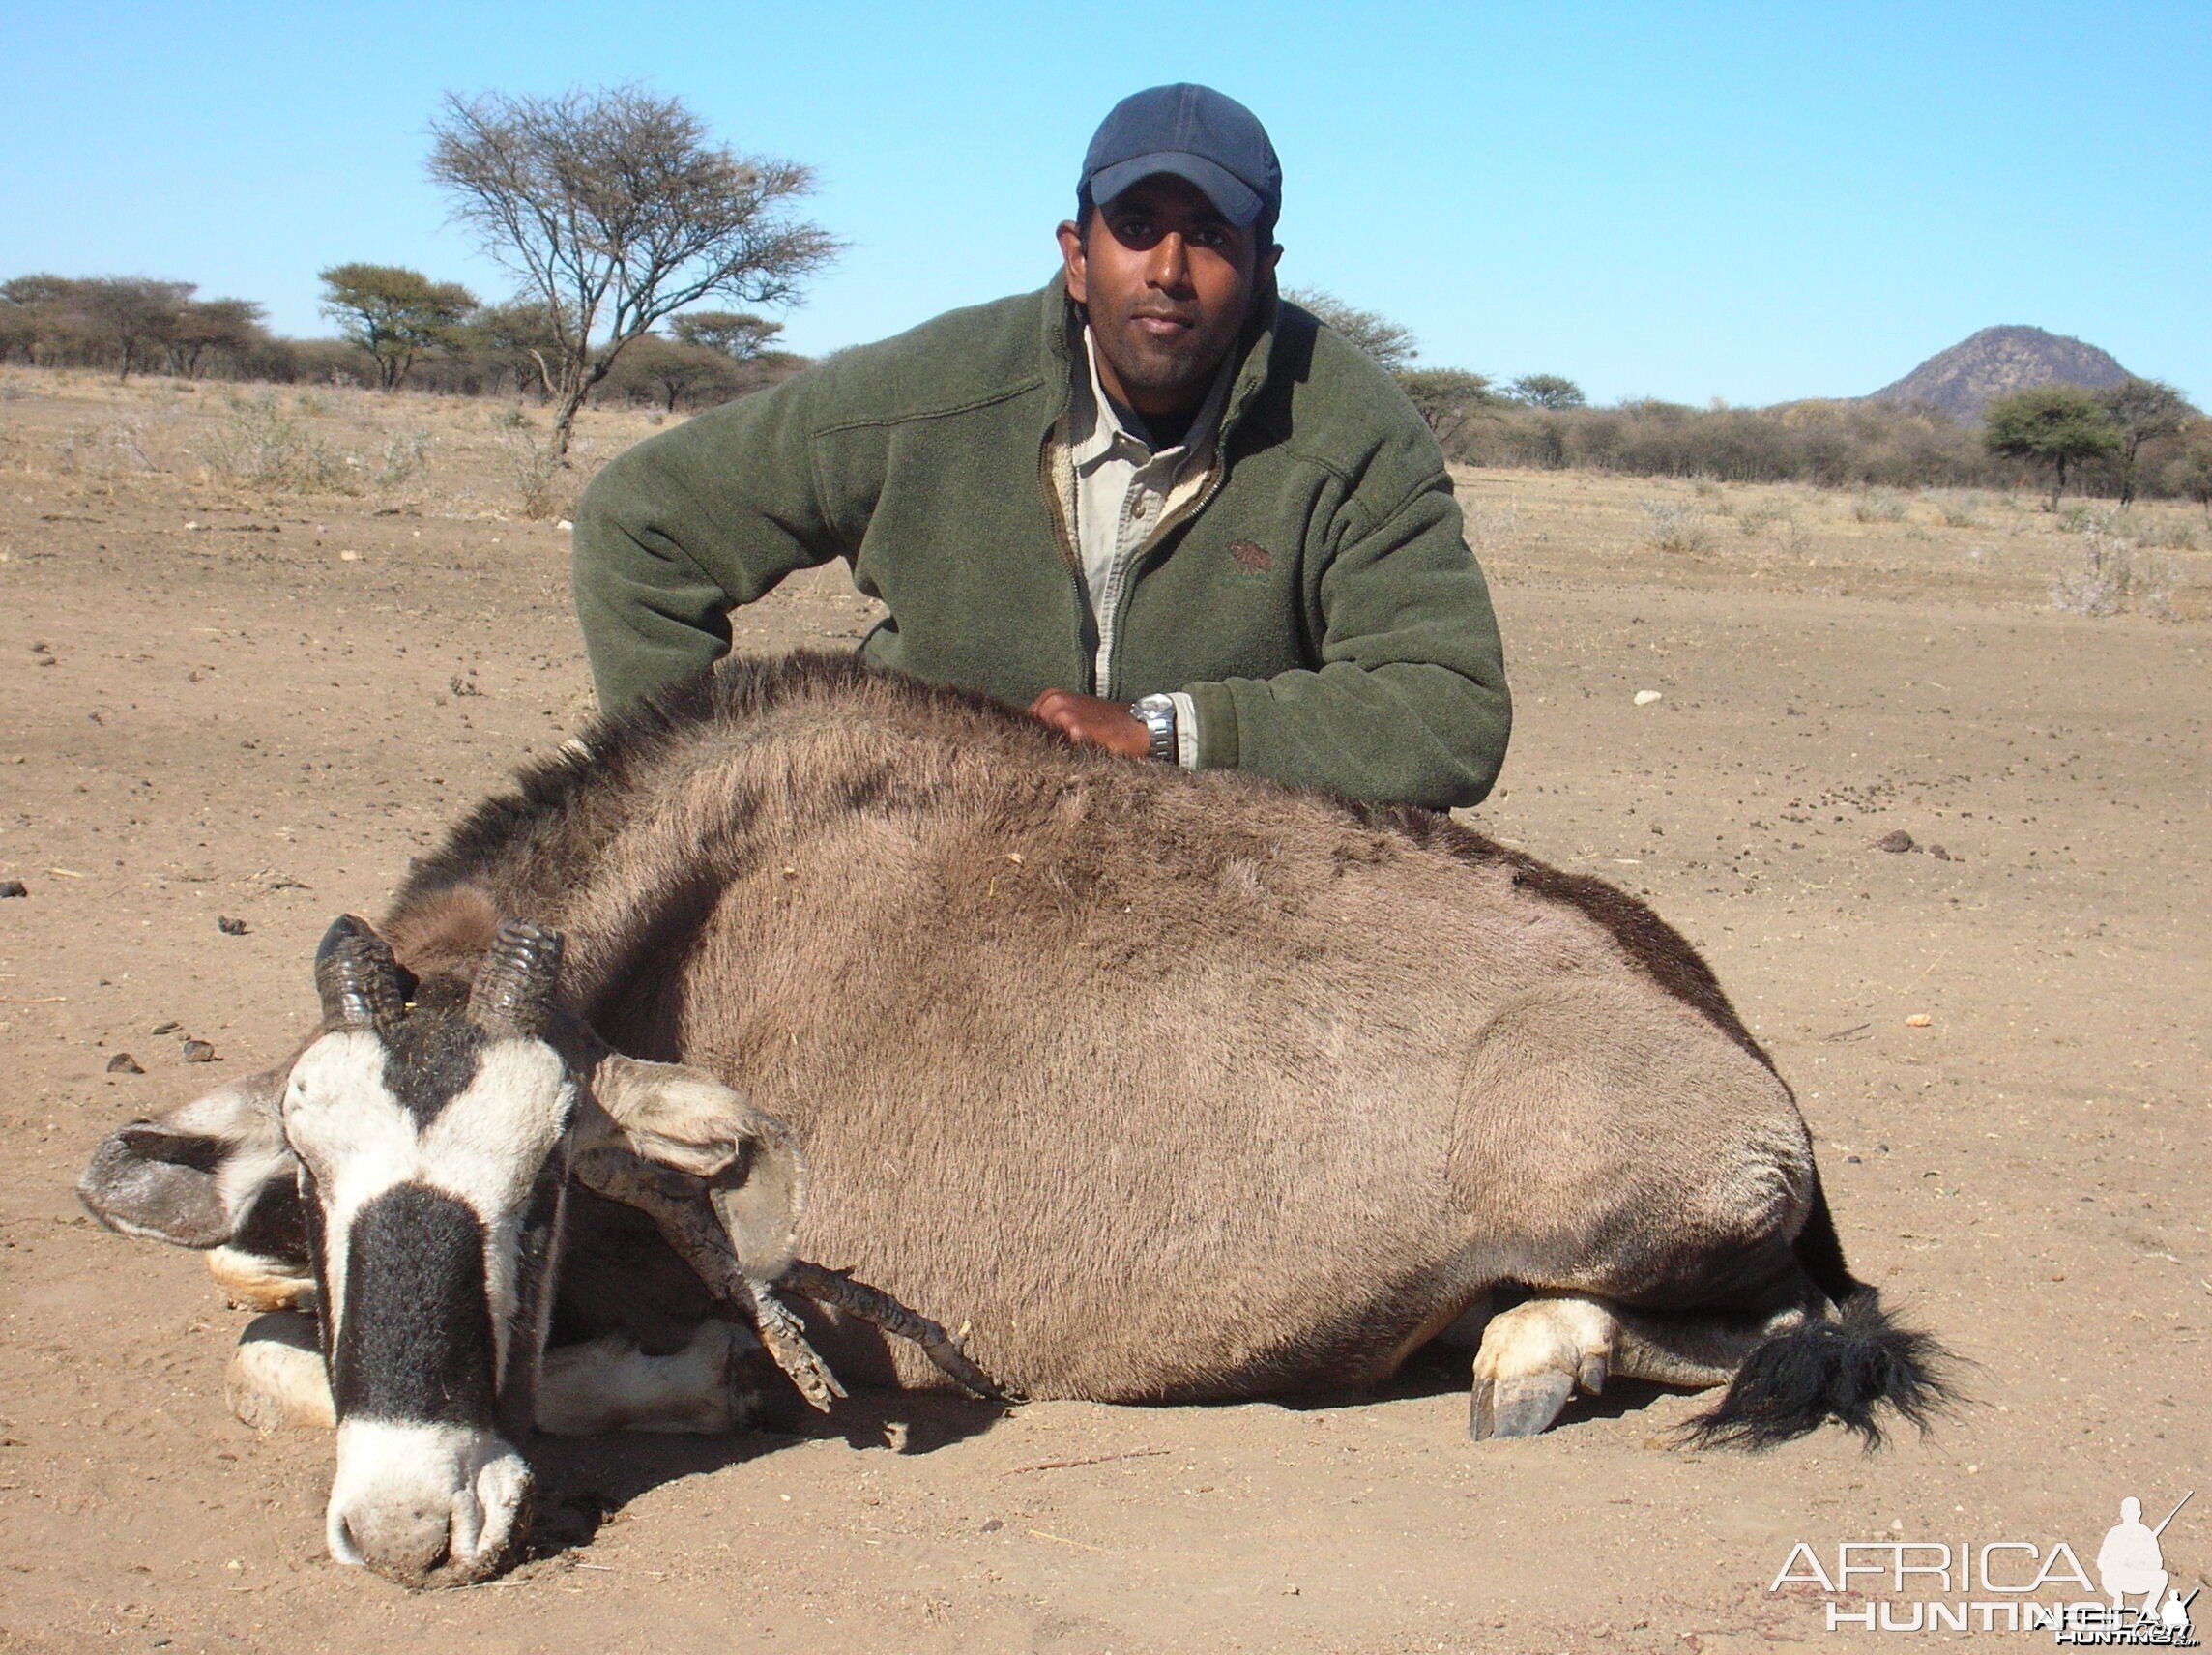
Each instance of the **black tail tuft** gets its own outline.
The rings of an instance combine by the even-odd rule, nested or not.
[[[1813,1432],[1831,1416],[1862,1437],[1870,1452],[1883,1441],[1882,1407],[1924,1433],[1954,1398],[1946,1374],[1952,1359],[1930,1335],[1899,1325],[1882,1310],[1874,1289],[1860,1286],[1845,1297],[1837,1320],[1811,1320],[1758,1346],[1745,1360],[1719,1405],[1690,1423],[1684,1437],[1692,1445],[1764,1449]]]

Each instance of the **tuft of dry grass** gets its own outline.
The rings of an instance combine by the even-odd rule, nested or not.
[[[1711,548],[1712,537],[1706,513],[1702,508],[1684,502],[1651,500],[1643,503],[1642,508],[1646,520],[1643,536],[1644,543],[1658,551],[1678,554],[1703,554]]]
[[[1889,523],[1903,521],[1906,515],[1907,503],[1897,491],[1886,489],[1870,489],[1857,494],[1852,505],[1852,516],[1860,523]]]
[[[2090,508],[2075,517],[2075,532],[2081,543],[2075,564],[2060,570],[2049,591],[2052,607],[2062,612],[2103,618],[2133,609],[2162,619],[2170,618],[2176,573],[2167,562],[2141,554],[2127,512]]]
[[[281,409],[274,394],[267,393],[235,399],[229,413],[203,441],[200,452],[212,476],[237,487],[272,493],[357,493],[359,480],[351,474],[362,469],[358,457],[343,452]]]

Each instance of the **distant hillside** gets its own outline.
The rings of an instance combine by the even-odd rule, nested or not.
[[[1985,404],[1996,397],[2042,384],[2063,382],[2093,389],[2112,386],[2132,376],[2108,353],[2079,340],[2023,325],[1988,328],[1932,358],[1896,382],[1873,393],[1869,400],[1933,406],[1962,421],[1977,420]]]

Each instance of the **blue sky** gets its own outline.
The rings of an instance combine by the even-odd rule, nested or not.
[[[126,5],[86,3],[11,9],[0,70],[0,273],[147,274],[262,301],[281,333],[319,334],[317,269],[348,260],[409,264],[498,298],[508,291],[422,175],[427,125],[444,91],[537,92],[633,80],[684,98],[736,148],[809,161],[821,172],[810,215],[852,246],[787,323],[793,347],[819,353],[1043,280],[1089,132],[1118,96],[1161,80],[1203,79],[1247,102],[1269,127],[1286,168],[1285,284],[1321,287],[1412,328],[1429,365],[1570,374],[1599,401],[1636,395],[1751,403],[1871,391],[1982,326],[2023,322],[2081,337],[2212,402],[2212,0],[2165,5],[1182,5],[1126,7],[621,4]]]

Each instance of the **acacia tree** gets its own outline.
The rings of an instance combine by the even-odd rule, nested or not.
[[[650,394],[673,416],[680,401],[717,402],[731,399],[746,388],[742,365],[728,355],[700,344],[648,334],[637,340],[624,355],[606,382],[610,389],[637,396]]]
[[[1552,374],[1530,374],[1515,379],[1507,389],[1507,396],[1528,406],[1551,410],[1578,409],[1587,405],[1585,393],[1576,382],[1563,376]]]
[[[558,332],[553,318],[542,301],[527,295],[479,310],[469,326],[473,345],[501,359],[504,366],[512,373],[517,392],[535,389],[543,401],[555,395],[551,363],[559,348]]]
[[[2109,456],[2120,448],[2121,430],[2093,393],[2072,384],[2052,383],[2028,389],[1993,401],[1984,411],[1984,443],[1991,452],[2047,467],[2053,480],[2049,508],[2055,512],[2071,465]]]
[[[713,350],[737,362],[754,362],[770,349],[783,330],[783,324],[748,312],[695,312],[671,319],[670,334],[681,342]]]
[[[526,297],[541,302],[555,339],[548,363],[556,405],[554,450],[565,456],[579,409],[624,350],[673,312],[714,296],[756,306],[796,304],[806,279],[830,264],[840,245],[819,226],[791,217],[790,204],[815,187],[811,168],[786,160],[744,157],[710,141],[703,123],[680,100],[626,86],[548,98],[448,95],[433,130],[429,175],[452,194],[454,218],[476,233],[486,253],[523,279]]]
[[[1290,290],[1282,296],[1309,311],[1390,372],[1402,372],[1420,354],[1417,340],[1410,330],[1375,312],[1356,308],[1321,290]]]
[[[2139,452],[2145,444],[2177,434],[2196,412],[2176,388],[2164,382],[2131,377],[2099,392],[2097,398],[2119,431],[2119,443],[2117,448],[2121,506],[2129,505],[2135,496]]]
[[[1436,368],[1399,372],[1398,382],[1448,454],[1453,451],[1456,441],[1474,420],[1495,417],[1494,410],[1500,399],[1486,375],[1467,370]]]
[[[2212,421],[2198,421],[2191,427],[2186,445],[2174,458],[2167,472],[2166,482],[2172,491],[2196,500],[2204,509],[2208,524],[2212,524]]]
[[[269,338],[264,325],[265,307],[257,302],[229,298],[189,302],[183,305],[165,342],[171,371],[189,379],[196,377],[203,356],[211,350],[237,360]]]
[[[71,304],[87,336],[113,351],[119,366],[119,380],[126,380],[133,367],[145,367],[158,352],[164,350],[196,288],[196,284],[141,277],[95,277],[75,281]]]
[[[377,366],[381,390],[390,392],[397,388],[420,354],[457,343],[461,328],[479,302],[463,284],[436,282],[410,268],[357,262],[335,266],[318,273],[326,291],[321,312],[339,324],[343,337],[369,353]]]

